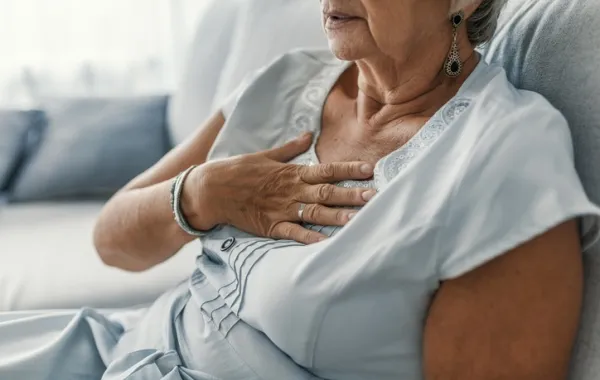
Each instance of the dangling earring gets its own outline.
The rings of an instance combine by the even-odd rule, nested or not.
[[[446,75],[453,78],[457,77],[461,74],[463,66],[462,61],[461,63],[459,52],[457,40],[458,34],[458,29],[463,22],[465,17],[464,12],[461,10],[451,16],[450,20],[452,24],[453,30],[453,40],[450,51],[445,63],[444,67]]]

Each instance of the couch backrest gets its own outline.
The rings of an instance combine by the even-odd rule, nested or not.
[[[600,0],[508,0],[507,6],[502,15],[497,35],[485,51],[486,59],[502,64],[506,69],[510,79],[517,87],[538,92],[550,100],[552,104],[563,112],[570,124],[575,147],[576,165],[590,199],[600,205],[600,74],[598,70],[600,63]],[[600,248],[597,244],[585,257],[586,285],[583,317],[578,340],[572,363],[571,380],[596,380],[600,375]]]
[[[294,48],[328,46],[321,27],[321,13],[318,1],[296,0],[212,0],[200,20],[180,86],[171,101],[169,116],[171,135],[174,143],[180,143],[217,109],[223,100],[235,89],[246,75],[266,65],[272,60]]]
[[[266,65],[279,56],[295,48],[314,47],[327,47],[327,41],[321,26],[321,14],[319,1],[295,0],[251,0],[244,3],[240,11],[242,16],[239,21],[228,58],[215,99],[214,107],[220,106],[221,101],[237,88],[246,75]]]
[[[170,101],[168,113],[168,122],[170,135],[173,145],[180,143],[203,121],[210,115],[210,108],[219,82],[221,69],[226,61],[234,31],[232,26],[237,22],[239,0],[205,0],[208,2],[198,22],[194,36],[187,55],[179,85]]]

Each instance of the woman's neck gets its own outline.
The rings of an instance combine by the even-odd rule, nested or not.
[[[463,69],[461,75],[456,78],[450,78],[446,76],[440,65],[440,57],[420,57],[420,59],[408,59],[401,63],[388,58],[368,59],[358,61],[349,76],[354,78],[354,93],[356,101],[356,114],[363,125],[373,128],[374,132],[390,124],[395,124],[399,121],[414,117],[420,117],[429,118],[452,97],[457,93],[460,87],[476,67],[479,60],[479,56],[470,45],[460,53],[464,61]]]

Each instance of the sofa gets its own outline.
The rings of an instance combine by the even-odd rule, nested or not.
[[[92,227],[103,201],[93,200],[70,202],[13,202],[0,206],[0,310],[91,306],[112,308],[149,302],[166,288],[184,279],[192,270],[194,256],[201,251],[195,241],[168,262],[146,273],[132,274],[104,267],[95,255],[91,242]],[[600,60],[600,3],[596,0],[507,0],[496,38],[480,50],[485,60],[504,66],[511,81],[519,87],[540,92],[565,114],[571,125],[578,171],[590,198],[600,205],[600,171],[596,163],[600,160],[600,79],[595,66]],[[199,21],[180,86],[170,97],[164,123],[171,147],[180,143],[219,106],[224,99],[247,75],[286,51],[298,47],[326,47],[326,42],[320,30],[320,16],[316,2],[297,0],[211,0]],[[596,380],[600,374],[600,247],[596,246],[585,256],[585,298],[582,322],[572,363],[571,380]]]

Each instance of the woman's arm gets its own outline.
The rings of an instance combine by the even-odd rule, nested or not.
[[[168,259],[193,238],[182,231],[174,220],[170,205],[171,179],[192,165],[201,165],[190,173],[183,188],[181,207],[188,221],[196,229],[207,230],[218,224],[228,224],[258,236],[295,240],[307,244],[317,242],[325,238],[321,233],[307,229],[300,225],[299,204],[305,204],[302,221],[315,224],[342,226],[348,222],[355,210],[327,206],[362,206],[376,193],[372,190],[341,188],[330,183],[353,179],[365,179],[373,176],[373,166],[360,162],[344,162],[309,166],[300,166],[286,163],[310,147],[312,139],[306,134],[279,147],[261,152],[242,155],[205,164],[208,153],[224,123],[223,115],[219,113],[212,118],[189,140],[169,153],[154,166],[132,181],[109,201],[100,215],[94,234],[95,247],[103,261],[108,265],[131,271],[144,271]]]
[[[581,250],[576,222],[570,221],[559,226],[508,253],[461,277],[443,284],[434,299],[426,322],[424,341],[425,380],[566,380],[571,352],[578,326],[582,299],[583,276]]]
[[[94,232],[94,242],[99,255],[107,265],[116,266],[126,270],[139,271],[147,269],[168,259],[188,242],[194,238],[182,231],[175,222],[170,206],[170,179],[192,165],[200,165],[206,161],[208,153],[212,146],[225,121],[223,115],[219,112],[211,118],[196,132],[194,136],[170,152],[154,166],[134,179],[114,196],[107,204],[101,213]]]

